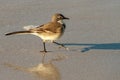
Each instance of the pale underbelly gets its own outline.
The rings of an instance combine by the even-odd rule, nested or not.
[[[35,33],[31,33],[34,35],[38,36],[39,37],[44,41],[52,41],[56,40],[62,36],[62,33],[47,34],[43,33],[41,34]]]

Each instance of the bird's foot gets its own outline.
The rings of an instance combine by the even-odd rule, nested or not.
[[[44,50],[43,51],[39,51],[43,53],[44,53],[44,54],[48,52],[49,51]]]
[[[62,44],[60,44],[59,48],[62,48],[63,46],[64,49],[69,51],[69,48],[65,46]]]

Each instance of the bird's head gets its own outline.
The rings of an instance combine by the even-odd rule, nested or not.
[[[52,21],[55,21],[66,20],[64,19],[68,20],[70,19],[66,17],[62,14],[58,13],[54,14],[52,17]]]

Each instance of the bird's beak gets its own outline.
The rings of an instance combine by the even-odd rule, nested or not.
[[[69,18],[65,17],[64,18],[64,19],[69,20]]]

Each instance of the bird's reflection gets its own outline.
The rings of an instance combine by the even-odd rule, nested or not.
[[[4,64],[8,67],[14,68],[12,69],[19,70],[29,72],[34,74],[38,76],[40,80],[42,79],[43,80],[61,80],[61,78],[60,73],[58,69],[53,63],[55,61],[59,61],[65,59],[65,56],[57,56],[56,58],[52,59],[47,62],[41,63],[36,66],[28,68],[16,65],[14,64],[6,63]]]
[[[60,78],[60,74],[58,69],[54,64],[50,63],[43,63],[45,64],[42,63],[32,68],[29,68],[28,70],[33,73],[37,75],[38,77],[43,79],[46,80],[62,80]]]

